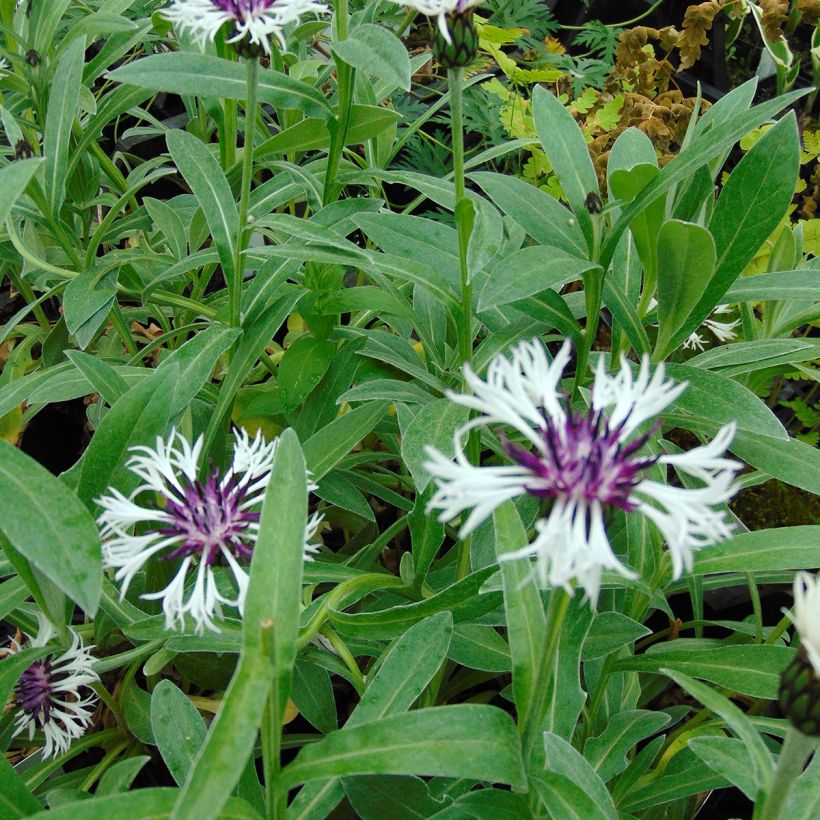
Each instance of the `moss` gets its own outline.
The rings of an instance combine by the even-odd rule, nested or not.
[[[742,491],[730,506],[747,527],[751,530],[820,523],[820,497],[808,492],[773,479],[762,484]]]

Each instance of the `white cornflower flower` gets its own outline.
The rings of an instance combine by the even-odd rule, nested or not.
[[[165,19],[172,23],[178,30],[190,32],[201,44],[213,39],[225,23],[234,26],[228,41],[234,43],[245,41],[270,53],[270,35],[275,35],[283,48],[287,47],[282,33],[285,26],[300,19],[303,15],[314,12],[323,13],[327,11],[327,6],[315,0],[174,0],[173,4],[162,13]]]
[[[740,323],[740,319],[729,322],[720,322],[708,317],[703,322],[701,327],[710,330],[717,340],[722,343],[734,340],[738,335],[733,331]],[[704,350],[704,338],[697,332],[693,332],[683,344],[683,349],[691,349]],[[713,315],[731,313],[731,305],[723,305],[718,305],[713,312]]]
[[[439,521],[448,521],[470,511],[459,532],[465,538],[503,502],[525,494],[552,501],[548,514],[535,523],[535,540],[503,558],[536,557],[536,570],[542,585],[572,590],[573,579],[596,602],[603,569],[612,569],[629,578],[635,575],[616,558],[606,535],[605,510],[612,507],[642,514],[655,523],[669,546],[674,578],[692,566],[693,551],[730,536],[732,526],[717,507],[730,499],[737,489],[732,480],[740,464],[723,456],[734,435],[735,424],[725,425],[711,443],[680,454],[655,456],[639,454],[656,428],[640,435],[637,430],[673,402],[687,387],[664,379],[663,365],[658,365],[651,375],[648,358],[643,359],[636,376],[624,358],[619,373],[610,376],[600,358],[591,393],[591,405],[587,413],[573,413],[558,386],[571,352],[567,341],[550,364],[539,340],[518,344],[510,359],[498,354],[490,363],[485,382],[465,367],[470,394],[447,393],[451,400],[481,414],[457,431],[455,462],[429,446],[426,466],[437,486],[428,508],[441,510]],[[500,440],[511,464],[481,467],[470,464],[463,451],[462,441],[468,429],[506,425],[524,438],[524,446],[512,442],[500,431]],[[689,490],[642,477],[655,464],[671,466],[699,480],[703,485]]]
[[[35,731],[40,731],[44,737],[43,754],[45,758],[58,756],[68,750],[73,740],[82,736],[91,723],[98,697],[89,687],[100,679],[92,667],[95,660],[92,654],[93,646],[85,646],[82,640],[73,630],[69,630],[72,636],[71,647],[61,654],[54,653],[32,663],[21,675],[15,687],[15,702],[19,712],[12,735],[16,736],[27,730],[29,739],[33,740]],[[29,642],[31,647],[43,647],[56,635],[56,629],[38,612],[39,629],[37,636]],[[13,640],[8,652],[12,654],[21,651],[21,646]],[[81,695],[81,689],[87,690],[88,694]]]
[[[448,22],[448,16],[461,14],[481,4],[484,0],[391,0],[392,2],[409,7],[429,17],[436,17],[439,30],[446,43],[452,43]]]
[[[793,586],[794,602],[794,610],[787,613],[795,625],[800,637],[800,643],[807,655],[816,675],[820,678],[820,575],[812,576],[806,572],[796,573]]]
[[[207,628],[219,632],[214,620],[222,604],[243,610],[249,578],[243,563],[249,563],[258,534],[261,505],[268,485],[278,439],[268,442],[259,433],[253,440],[243,431],[236,433],[233,461],[227,472],[213,471],[205,482],[198,479],[203,442],[201,435],[192,447],[183,436],[173,431],[167,440],[157,437],[155,449],[145,446],[135,447],[127,467],[143,481],[127,498],[114,488],[96,502],[104,509],[98,520],[102,533],[104,565],[116,569],[115,580],[122,582],[121,595],[125,594],[134,576],[154,554],[165,560],[182,559],[174,577],[163,590],[141,596],[146,599],[161,599],[167,629],[184,627],[186,613],[193,618],[198,633]],[[236,586],[236,596],[228,597],[219,591],[213,567],[219,562],[228,565]],[[312,542],[322,518],[316,513],[308,520],[305,532],[305,561],[319,548]],[[157,493],[163,505],[140,506],[135,499],[143,492]],[[190,570],[194,576],[193,584],[186,584]],[[131,534],[136,524],[140,534]]]

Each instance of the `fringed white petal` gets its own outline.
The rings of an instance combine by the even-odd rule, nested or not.
[[[734,470],[726,470],[711,476],[705,486],[700,488],[680,488],[648,480],[642,481],[635,489],[634,496],[640,512],[655,523],[667,542],[672,560],[673,579],[679,578],[684,569],[691,571],[696,550],[712,545],[731,536],[733,531],[733,524],[719,507],[729,501],[738,489],[734,484]],[[644,498],[653,500],[659,507],[647,502]]]
[[[543,347],[538,339],[517,345],[510,359],[500,354],[489,363],[485,381],[478,377],[467,365],[464,370],[465,380],[473,394],[447,393],[447,397],[456,403],[484,414],[461,429],[462,435],[470,426],[486,426],[499,423],[508,425],[523,435],[540,450],[544,445],[541,433],[545,412],[558,423],[565,418],[558,390],[563,371],[569,359],[570,347],[566,341],[552,362],[548,361]]]
[[[537,535],[533,542],[518,550],[501,556],[501,561],[529,557],[535,557],[535,569],[540,585],[547,587],[563,587],[569,594],[574,594],[574,584],[581,586],[595,607],[599,593],[603,569],[612,569],[627,578],[635,578],[635,574],[622,564],[614,553],[606,535],[603,511],[599,503],[576,502],[571,500],[557,499],[553,505],[548,517],[536,522]]]
[[[424,465],[438,487],[427,506],[428,511],[441,510],[438,520],[443,522],[452,520],[471,507],[473,511],[461,525],[460,536],[465,538],[481,523],[492,515],[493,511],[505,501],[523,495],[532,476],[528,470],[514,465],[481,467],[471,465],[459,447],[454,462],[434,448],[427,446],[426,451],[429,460]]]
[[[787,613],[795,625],[800,636],[800,643],[805,650],[816,673],[820,678],[820,575],[812,576],[804,571],[795,575],[793,587],[794,601],[793,611]]]
[[[658,364],[652,373],[648,356],[644,356],[638,369],[637,377],[633,377],[633,370],[626,358],[622,356],[620,371],[613,376],[606,372],[603,357],[599,358],[592,390],[592,402],[594,410],[606,409],[611,430],[621,426],[621,440],[625,440],[646,421],[653,418],[676,400],[687,387],[687,382],[676,383],[672,380],[665,380],[664,364]]]

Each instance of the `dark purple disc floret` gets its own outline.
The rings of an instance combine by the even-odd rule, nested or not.
[[[624,422],[612,429],[604,411],[590,409],[586,414],[566,412],[565,418],[557,423],[545,413],[541,431],[544,442],[543,452],[532,452],[502,437],[505,451],[513,461],[531,471],[539,480],[527,488],[529,493],[540,498],[564,497],[578,501],[596,501],[630,511],[636,510],[636,504],[629,497],[642,479],[642,473],[657,461],[656,457],[633,457],[646,444],[654,429],[626,444],[622,440]]]
[[[240,20],[244,20],[248,18],[261,13],[270,8],[276,0],[212,0],[211,2],[221,10],[229,14]]]
[[[48,657],[34,662],[23,672],[18,681],[15,690],[16,701],[25,712],[30,715],[39,730],[50,720],[51,700],[53,692],[51,658]]]
[[[222,486],[216,471],[204,482],[199,481],[187,482],[182,486],[183,492],[175,491],[176,499],[168,497],[166,511],[174,520],[159,531],[164,535],[176,537],[182,541],[178,547],[163,557],[168,559],[191,555],[199,556],[209,565],[213,565],[217,560],[223,547],[229,550],[237,557],[249,558],[253,551],[248,542],[248,525],[259,522],[260,512],[242,510],[242,506],[246,499],[245,486],[234,476]]]

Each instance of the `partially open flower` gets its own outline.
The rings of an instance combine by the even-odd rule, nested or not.
[[[629,363],[623,358],[619,374],[607,374],[602,357],[598,364],[588,412],[573,412],[558,387],[571,352],[567,341],[550,364],[538,339],[515,347],[511,360],[500,354],[489,365],[485,382],[467,368],[464,372],[471,394],[447,394],[451,400],[481,414],[457,431],[455,463],[433,448],[426,449],[431,460],[425,465],[438,486],[429,506],[441,510],[440,520],[448,521],[471,509],[460,530],[464,538],[505,501],[526,494],[549,502],[549,511],[535,523],[536,539],[504,558],[534,557],[541,584],[572,590],[573,580],[583,587],[593,602],[597,599],[603,569],[612,569],[629,578],[635,575],[617,559],[607,538],[605,514],[611,508],[640,513],[655,523],[669,546],[674,577],[691,568],[694,551],[728,537],[732,528],[720,507],[735,494],[734,475],[741,465],[723,456],[735,432],[733,423],[722,428],[712,442],[681,454],[653,455],[643,451],[654,429],[642,434],[638,430],[674,401],[687,387],[665,379],[662,364],[651,375],[648,359],[643,360],[635,377]],[[461,445],[467,430],[497,425],[509,428],[523,438],[523,445],[509,440],[503,429],[498,436],[511,464],[481,467],[468,462]],[[700,487],[680,488],[644,477],[655,464],[670,466],[698,480]]]
[[[15,687],[15,700],[19,713],[15,723],[14,736],[27,731],[30,740],[34,738],[35,731],[41,731],[44,738],[43,757],[55,757],[67,751],[73,740],[82,736],[90,724],[98,697],[89,687],[100,679],[93,668],[92,646],[85,646],[81,638],[71,630],[72,640],[70,648],[61,654],[54,653],[34,662],[22,673]],[[44,647],[56,634],[54,627],[43,616],[38,616],[39,632],[29,645],[36,647]],[[22,649],[14,640],[9,652],[14,653]]]
[[[787,613],[794,623],[801,639],[797,656],[782,674],[778,699],[780,709],[789,719],[793,725],[805,734],[812,736],[820,736],[820,576],[812,576],[805,572],[796,574],[794,581],[794,607],[792,612]]]
[[[444,40],[448,43],[453,43],[449,24],[454,17],[460,17],[483,2],[483,0],[391,0],[399,4],[407,6],[429,17],[436,17],[439,31]]]
[[[121,595],[125,594],[136,573],[155,555],[164,560],[180,560],[176,574],[164,590],[142,595],[143,599],[161,599],[168,630],[184,626],[186,613],[192,617],[199,632],[206,627],[219,632],[214,620],[221,605],[235,607],[242,613],[249,579],[246,571],[258,534],[261,507],[271,475],[277,440],[268,443],[260,433],[252,441],[245,431],[236,433],[232,466],[225,472],[213,471],[205,481],[198,478],[204,438],[200,437],[193,446],[181,435],[173,431],[167,440],[157,437],[155,449],[145,446],[135,447],[127,466],[144,481],[128,498],[114,488],[96,502],[104,509],[98,520],[102,532],[104,564],[116,569],[115,579],[122,582]],[[228,566],[236,588],[231,595],[219,589],[215,568],[219,563]],[[305,560],[318,548],[312,542],[322,518],[316,514],[309,519],[305,533]],[[135,499],[143,493],[153,493],[161,505],[142,506]]]
[[[285,26],[300,19],[303,15],[313,12],[322,13],[327,11],[326,5],[315,0],[174,0],[173,4],[163,12],[163,16],[181,32],[190,32],[201,44],[213,39],[225,23],[233,26],[228,42],[259,48],[270,54],[270,35],[275,36],[285,48],[283,32]]]

